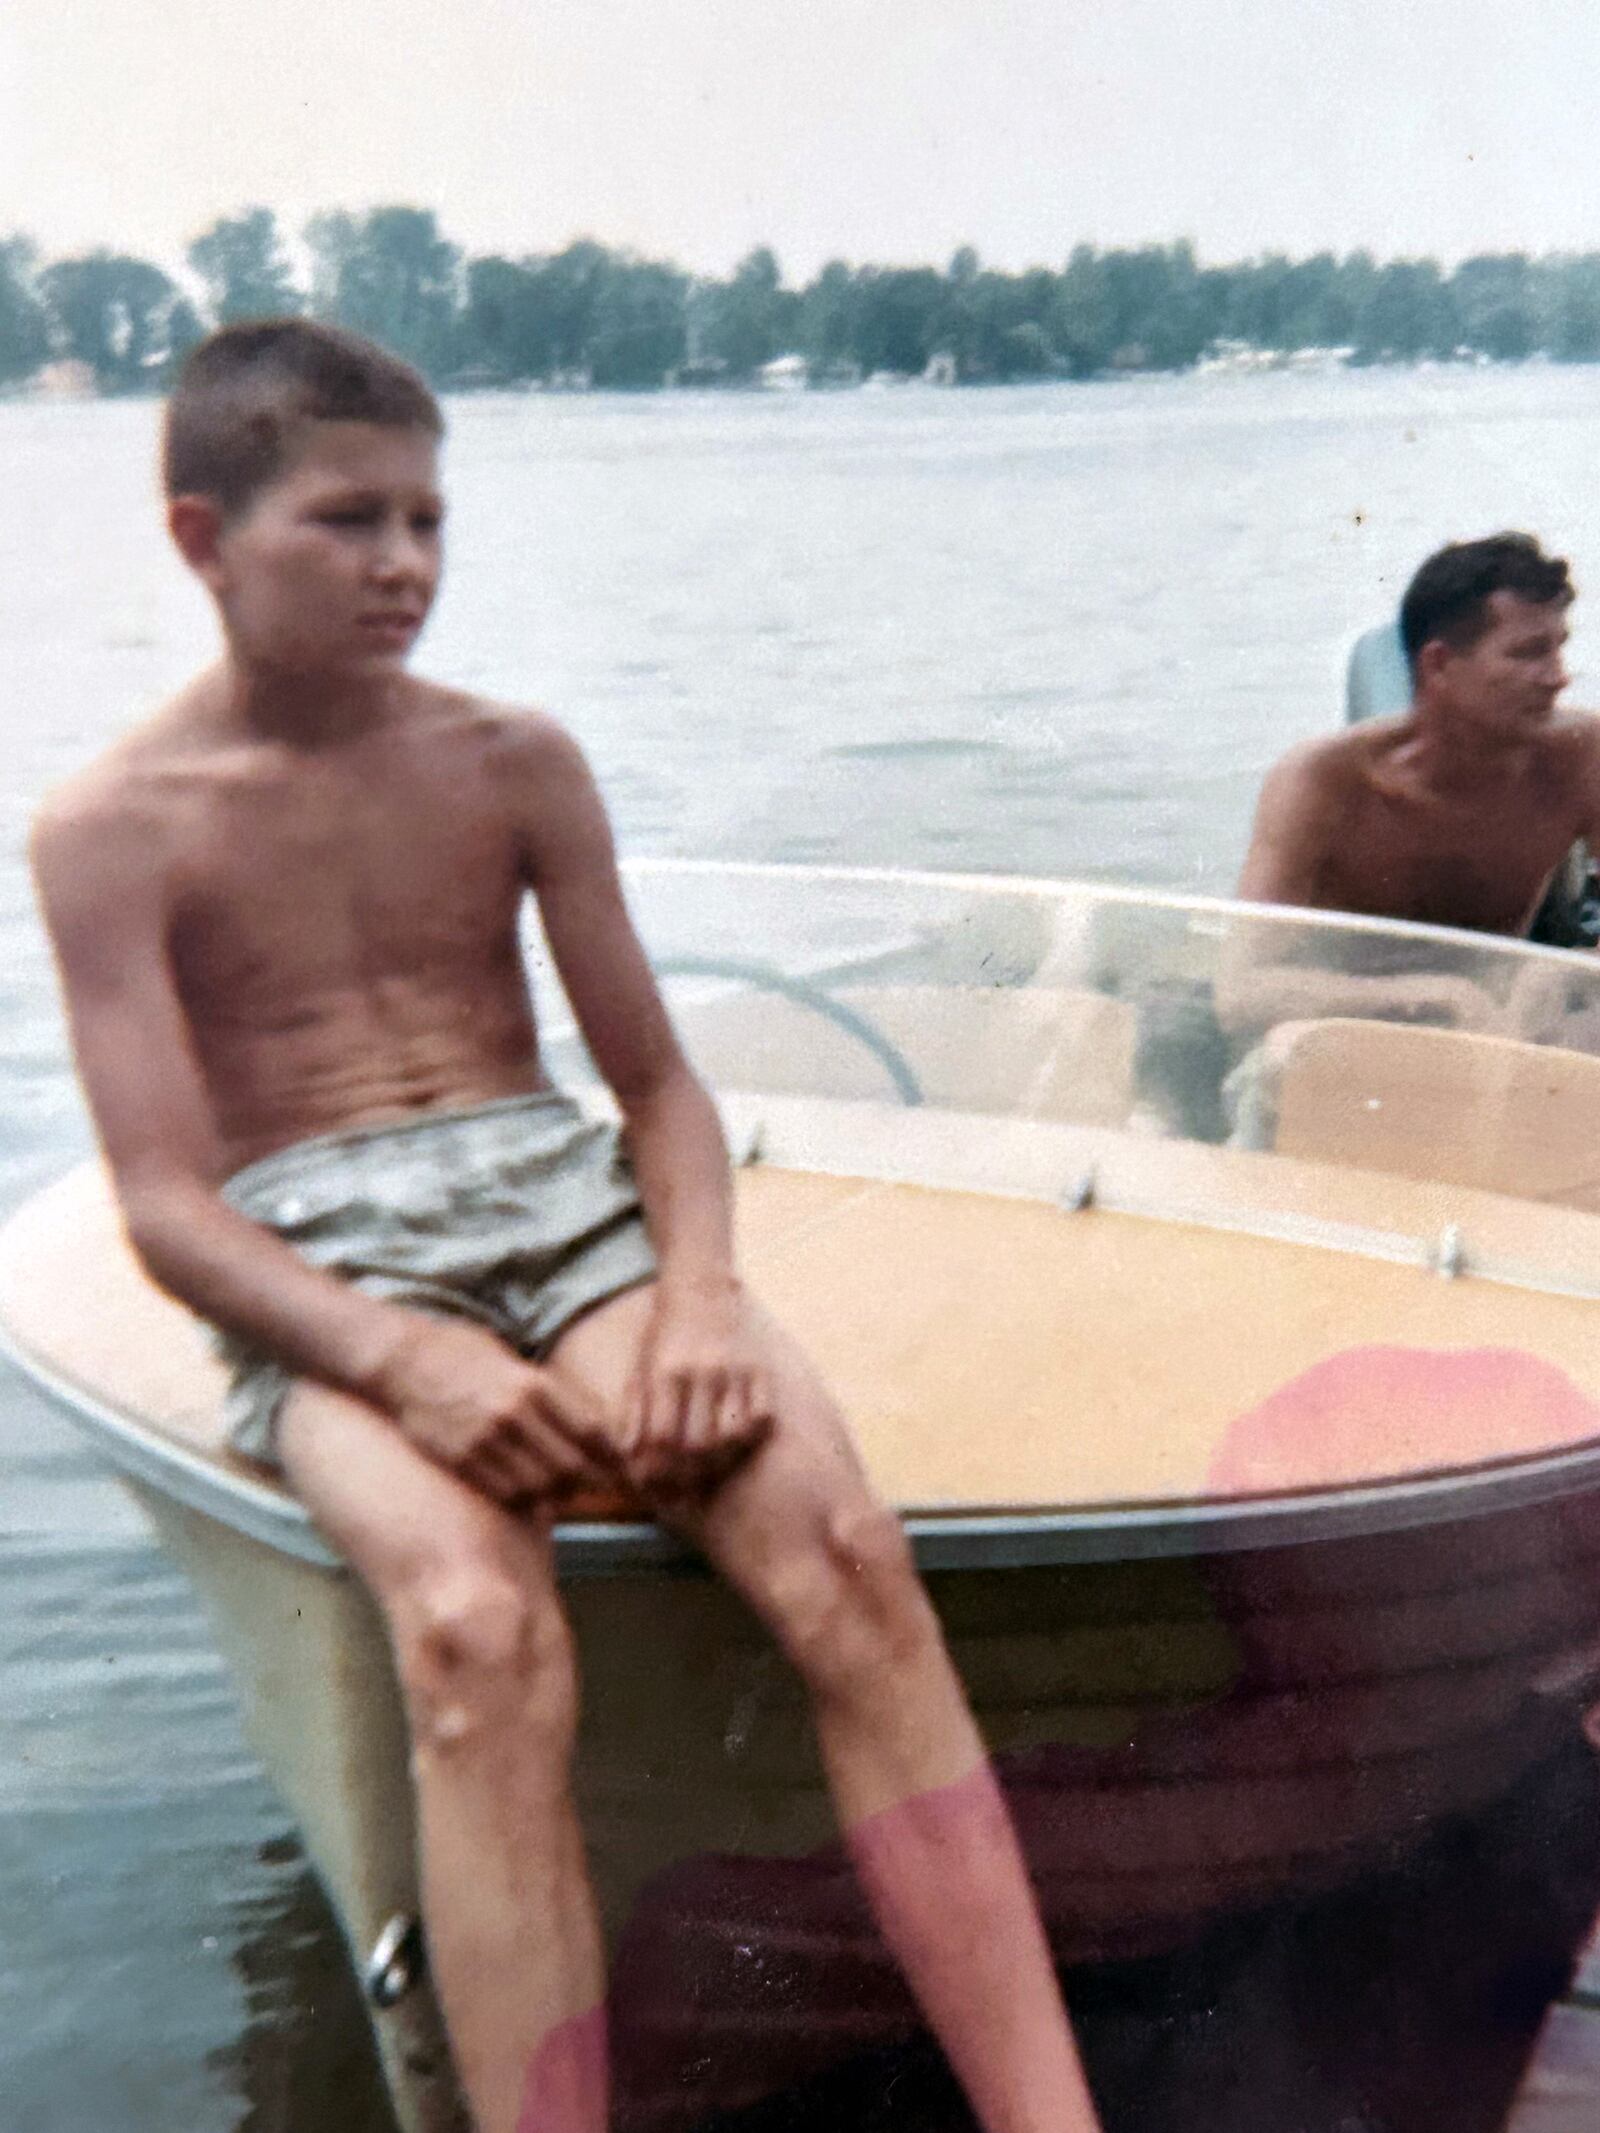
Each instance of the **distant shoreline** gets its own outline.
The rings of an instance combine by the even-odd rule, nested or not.
[[[726,278],[704,277],[584,237],[547,256],[470,256],[441,231],[433,210],[398,205],[312,216],[302,236],[310,274],[298,280],[283,232],[265,207],[220,218],[188,246],[186,283],[143,258],[103,248],[47,263],[25,236],[0,239],[0,387],[73,397],[162,391],[191,347],[216,324],[300,312],[363,331],[406,358],[441,390],[859,389],[911,379],[953,386],[1213,371],[1451,362],[1600,362],[1600,254],[1481,254],[1446,271],[1429,259],[1378,260],[1366,252],[1204,264],[1186,241],[1109,251],[1078,243],[1059,268],[996,271],[964,246],[943,267],[827,264],[801,288],[789,287],[771,250],[757,247]]]
[[[1560,361],[1543,354],[1500,360],[1470,351],[1446,357],[1356,359],[1342,351],[1251,350],[1208,356],[1181,368],[1126,367],[1109,369],[1081,377],[1057,374],[1006,378],[954,378],[924,373],[877,373],[864,378],[770,383],[757,376],[725,381],[666,378],[656,385],[619,385],[588,381],[445,376],[431,381],[441,397],[448,400],[492,397],[578,399],[702,399],[812,397],[923,391],[979,394],[1008,387],[1089,387],[1211,375],[1253,379],[1271,376],[1326,376],[1339,373],[1546,369],[1576,370],[1600,365],[1600,356]],[[161,398],[167,388],[164,379],[105,389],[90,376],[64,376],[58,363],[27,379],[0,383],[0,404],[84,404]]]

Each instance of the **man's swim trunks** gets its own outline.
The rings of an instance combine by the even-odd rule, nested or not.
[[[543,1092],[320,1137],[282,1149],[236,1173],[222,1189],[228,1203],[287,1240],[306,1261],[384,1299],[481,1323],[536,1361],[583,1312],[656,1272],[629,1161],[615,1127],[588,1121],[564,1093]],[[229,1442],[235,1450],[266,1465],[278,1465],[274,1428],[292,1377],[281,1365],[240,1339],[224,1334],[217,1339],[234,1373],[225,1408]]]

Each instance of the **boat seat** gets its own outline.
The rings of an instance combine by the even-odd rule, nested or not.
[[[1403,714],[1410,706],[1413,683],[1397,619],[1365,631],[1352,645],[1346,671],[1346,723],[1353,725],[1369,719]]]
[[[1100,1125],[1122,1125],[1133,1096],[1136,1017],[1129,1003],[1085,989],[1026,986],[961,988],[907,984],[834,988],[825,997],[877,1034],[910,1073],[901,1097],[945,1109]],[[789,997],[756,988],[676,1009],[677,1026],[696,1068],[713,1087],[858,1100],[894,1099],[894,1073],[880,1053],[847,1026]]]
[[[1600,1213],[1600,1059],[1583,1053],[1501,1037],[1354,1019],[1331,1018],[1285,1025],[1270,1039],[1276,1070],[1276,1124],[1271,1146],[1280,1154],[1504,1193]]]

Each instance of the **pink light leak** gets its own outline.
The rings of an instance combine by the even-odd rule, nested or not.
[[[847,1832],[846,1845],[878,1921],[981,2124],[992,2132],[1049,2125],[1053,2133],[1099,2133],[1099,2124],[1060,2000],[1049,1950],[1008,1810],[994,1771],[986,1761],[960,1780],[913,1795],[866,1818]]]
[[[903,1887],[898,1871],[909,1852],[932,1864],[947,1866],[968,1857],[975,1846],[980,1857],[995,1845],[1008,1854],[1016,1843],[1009,1814],[991,1764],[980,1762],[965,1778],[910,1796],[863,1819],[847,1832],[847,1848],[865,1887],[888,1906],[914,1892],[918,1907],[928,1891],[926,1883],[913,1883],[910,1890]]]
[[[1600,1436],[1600,1410],[1560,1368],[1536,1356],[1506,1347],[1444,1350],[1372,1345],[1338,1352],[1283,1386],[1231,1424],[1207,1473],[1208,1490],[1227,1495],[1321,1486],[1339,1486],[1563,1448]]]
[[[606,2133],[609,2111],[608,2046],[605,2008],[601,2005],[556,2027],[545,2036],[530,2064],[515,2133]]]

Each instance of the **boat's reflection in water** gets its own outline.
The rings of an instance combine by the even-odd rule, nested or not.
[[[220,2092],[234,2101],[233,2133],[308,2133],[308,2129],[338,2128],[338,2133],[393,2133],[393,2113],[360,1991],[325,1893],[291,1837],[274,1849],[272,1885],[233,1917],[228,1958],[240,1984],[245,2019],[235,2035],[209,2058]]]
[[[1600,1897],[1600,1802],[1584,1725],[1600,1676],[1600,965],[1515,944],[1088,889],[661,865],[635,873],[634,902],[692,1052],[722,1097],[737,1152],[745,1267],[836,1386],[881,1489],[902,1508],[1016,1814],[1111,2132],[1491,2133]],[[578,1796],[613,1954],[617,2133],[964,2123],[842,1862],[798,1691],[739,1606],[641,1526],[596,1520],[558,1537],[585,1686]],[[364,1600],[286,1505],[215,1458],[215,1389],[194,1336],[131,1278],[93,1180],[76,1179],[17,1216],[6,1234],[0,1312],[27,1365],[97,1432],[212,1605],[267,1765],[298,1817],[357,1947],[415,1899],[402,1739],[383,1645]],[[403,2038],[420,1991],[380,2022],[406,2133],[440,2133],[452,2109]],[[59,1296],[89,1268],[101,1311],[63,1326]]]

